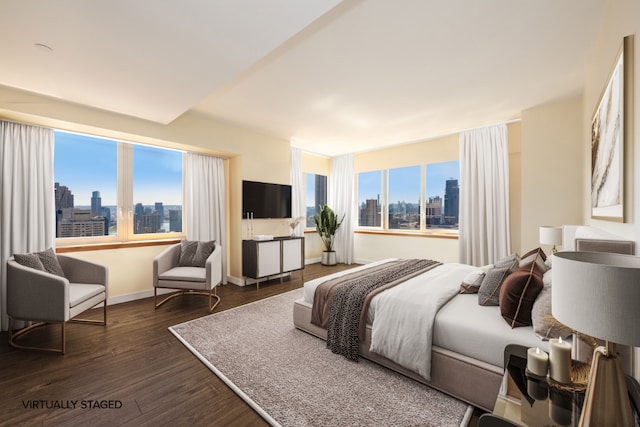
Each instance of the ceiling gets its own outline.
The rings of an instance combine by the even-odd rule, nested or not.
[[[3,23],[0,27],[0,85],[2,85],[167,125],[188,111],[288,140],[303,149],[331,156],[417,140],[519,118],[522,110],[578,94],[586,77],[587,65],[606,5],[605,0],[448,0],[233,0],[173,0],[124,0],[98,1],[0,0]]]

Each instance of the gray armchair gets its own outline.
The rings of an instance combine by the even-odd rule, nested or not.
[[[66,323],[70,321],[106,325],[107,320],[108,276],[107,268],[98,264],[63,255],[56,256],[65,277],[20,264],[12,257],[7,260],[7,311],[9,318],[9,342],[11,346],[21,349],[50,351],[66,354]],[[61,349],[24,346],[17,343],[17,339],[35,328],[50,323],[61,323]],[[104,303],[103,320],[90,320],[75,318],[80,314],[100,304]],[[13,332],[13,320],[35,321],[31,325]]]
[[[208,310],[212,312],[221,300],[216,291],[217,287],[222,281],[222,247],[217,244],[204,263],[204,267],[180,265],[181,249],[181,242],[167,248],[154,258],[153,267],[154,305],[156,309],[171,299],[183,295],[203,295],[209,297]],[[157,298],[157,292],[158,288],[167,288],[181,291],[173,293],[158,303]]]

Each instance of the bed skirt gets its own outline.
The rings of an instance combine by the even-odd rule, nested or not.
[[[363,357],[470,404],[485,411],[492,412],[504,375],[503,368],[494,366],[448,350],[433,346],[432,353],[431,382],[419,375],[400,366],[385,357],[369,352],[369,348],[371,340],[371,327],[367,324],[365,340],[359,344],[359,354]],[[328,331],[311,323],[312,306],[301,299],[294,303],[294,314],[293,319],[295,327],[322,339],[326,340]]]

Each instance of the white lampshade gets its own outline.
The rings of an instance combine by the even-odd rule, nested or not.
[[[539,226],[539,244],[556,245],[562,245],[563,239],[562,241],[563,232],[562,227],[558,226]]]
[[[640,346],[640,258],[635,256],[607,253],[585,252],[559,252],[554,255],[552,273],[552,314],[558,321],[579,332],[614,343],[635,346]]]

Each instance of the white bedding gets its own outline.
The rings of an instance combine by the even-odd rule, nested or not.
[[[509,344],[518,344],[530,347],[539,347],[548,352],[548,342],[542,340],[534,334],[532,327],[521,327],[512,329],[502,317],[498,306],[479,306],[477,294],[463,294],[451,299],[446,305],[441,308],[436,317],[433,334],[433,345],[497,366],[502,367],[504,347]]]
[[[439,309],[459,292],[460,284],[466,275],[477,268],[469,265],[449,263],[439,266],[379,294],[371,304],[375,310],[375,317],[372,324],[371,351],[381,355],[416,373],[430,381],[431,365],[431,350],[434,320]]]

